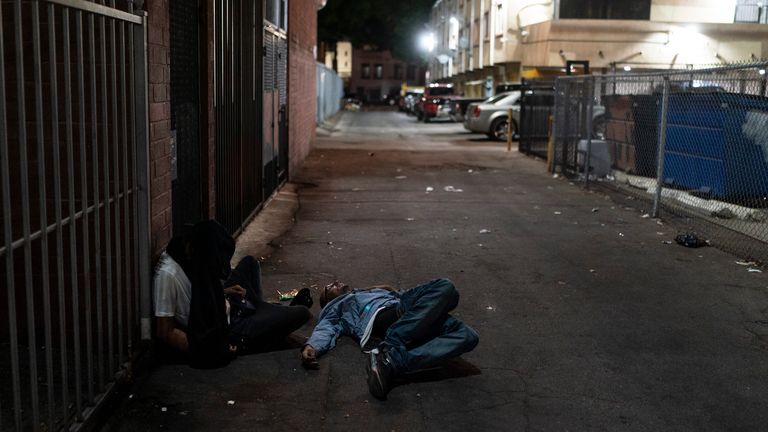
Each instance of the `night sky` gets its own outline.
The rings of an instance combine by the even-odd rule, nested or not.
[[[425,29],[434,0],[328,0],[327,6],[319,11],[318,23],[319,41],[334,42],[341,40],[350,40],[356,46],[371,44],[383,49],[391,49],[396,56],[402,59],[420,59],[422,55],[416,48],[417,35]]]

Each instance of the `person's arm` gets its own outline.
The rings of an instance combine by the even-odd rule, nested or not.
[[[180,351],[185,353],[188,351],[189,347],[187,336],[185,332],[177,327],[175,318],[171,317],[157,317],[156,336],[170,346]]]
[[[343,329],[338,309],[327,309],[316,326],[307,342],[303,347],[301,353],[302,362],[305,367],[315,369],[319,366],[316,359],[327,352],[335,346],[338,336],[342,333]]]

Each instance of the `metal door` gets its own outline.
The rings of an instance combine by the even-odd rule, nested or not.
[[[215,120],[216,208],[217,218],[233,235],[240,231],[263,202],[262,153],[262,74],[263,2],[250,0],[223,0],[214,2],[214,38],[215,54],[214,77]]]
[[[200,101],[200,9],[199,0],[170,1],[171,83],[171,108],[172,206],[174,232],[179,233],[183,228],[184,224],[197,222],[202,218],[201,171],[201,148]]]

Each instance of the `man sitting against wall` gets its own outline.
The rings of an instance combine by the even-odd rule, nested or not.
[[[235,355],[268,349],[305,324],[311,317],[309,310],[312,300],[308,289],[302,290],[289,307],[265,302],[262,296],[260,263],[251,256],[245,256],[233,270],[229,264],[235,250],[235,241],[220,224],[214,221],[204,221],[193,226],[182,236],[174,237],[159,260],[154,277],[154,307],[157,337],[175,350],[186,355],[191,365],[197,367],[220,367],[226,365]]]

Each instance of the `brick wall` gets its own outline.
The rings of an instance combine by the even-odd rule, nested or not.
[[[316,45],[317,37],[317,13],[316,0],[291,0],[289,4],[289,150],[290,163],[289,172],[292,178],[297,174],[315,141],[316,113],[316,63],[313,51]]]
[[[166,246],[172,235],[171,190],[171,171],[170,131],[171,121],[170,98],[170,47],[169,0],[148,0],[146,7],[148,12],[148,57],[150,144],[150,203],[152,251],[157,254]]]

